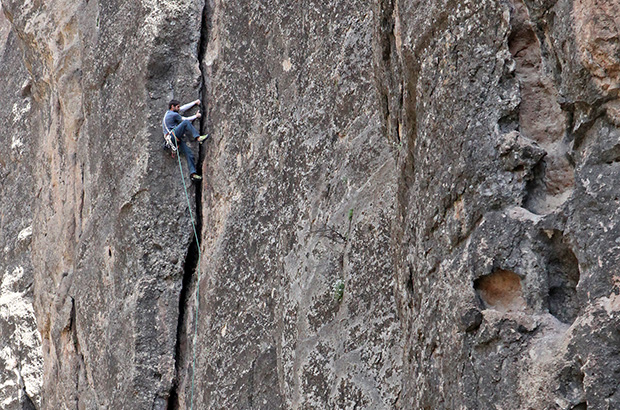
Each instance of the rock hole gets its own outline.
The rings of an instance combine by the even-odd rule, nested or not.
[[[407,290],[411,295],[413,292],[413,286],[414,288],[413,281],[413,270],[411,266],[409,266],[408,269],[408,273],[405,284]]]
[[[500,133],[505,134],[519,129],[518,110],[513,111],[515,112],[511,112],[499,119],[498,122]]]
[[[563,368],[560,373],[558,393],[562,397],[570,404],[570,407],[565,407],[573,410],[583,410],[587,409],[583,384],[584,375],[580,368],[582,365],[579,361],[570,366]]]
[[[580,278],[578,261],[574,254],[565,243],[563,235],[555,230],[551,239],[550,253],[547,268],[549,293],[548,298],[549,308],[549,312],[559,320],[569,324],[573,322],[580,311],[576,288]]]
[[[22,97],[27,97],[31,95],[32,95],[32,83],[29,81],[27,81],[22,87],[20,93]]]
[[[498,270],[490,274],[483,276],[474,282],[474,287],[482,300],[486,308],[497,310],[502,312],[515,311],[524,311],[527,307],[526,302],[523,296],[520,277],[516,273],[506,270]]]
[[[616,144],[616,145],[609,149],[603,152],[601,156],[602,160],[607,164],[610,165],[614,163],[620,162],[620,144]]]

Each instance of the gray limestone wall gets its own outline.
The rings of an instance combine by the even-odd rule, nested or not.
[[[400,329],[393,292],[395,274],[390,234],[395,212],[397,143],[386,134],[381,97],[376,91],[378,76],[374,54],[376,10],[358,1],[307,3],[270,1],[258,3],[235,1],[211,3],[208,14],[208,42],[202,62],[212,140],[205,154],[206,183],[203,193],[203,230],[200,299],[196,346],[195,397],[204,408],[392,408],[399,398],[401,366]],[[185,374],[183,391],[191,396],[191,367]]]
[[[407,135],[399,185],[398,222],[394,244],[399,244],[397,294],[405,336],[404,379],[418,382],[403,384],[403,406],[417,408],[498,408],[609,409],[618,407],[617,311],[614,304],[619,292],[615,279],[618,264],[617,239],[618,235],[616,147],[618,143],[615,106],[618,97],[617,66],[618,2],[558,1],[399,2],[397,47],[405,88],[402,110]]]
[[[0,79],[0,87],[4,108],[0,113],[0,146],[0,185],[2,194],[0,198],[0,408],[8,410],[19,409],[29,409],[40,404],[43,378],[41,340],[37,327],[33,306],[33,290],[34,272],[32,258],[33,204],[36,193],[33,183],[37,165],[33,158],[38,146],[36,135],[37,123],[40,117],[35,109],[35,104],[30,93],[31,83],[30,77],[21,59],[22,53],[18,45],[18,40],[7,19],[0,13]]]
[[[0,171],[2,178],[0,285],[0,404],[3,408],[154,409],[332,409],[479,409],[486,408],[611,409],[619,407],[618,304],[618,142],[620,78],[618,0],[513,0],[237,1],[206,0],[117,2],[3,1],[0,21],[1,123]],[[188,183],[189,207],[176,160],[161,148],[160,122],[171,97],[185,102],[200,99],[203,118],[193,124],[212,137],[201,146],[191,143],[204,177],[202,185]],[[200,244],[194,242],[190,212],[194,216]]]

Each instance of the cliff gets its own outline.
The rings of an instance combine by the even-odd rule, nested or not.
[[[2,178],[0,300],[0,401],[4,409],[80,409],[481,408],[603,409],[620,407],[618,240],[620,87],[620,2],[588,0],[376,0],[371,2],[198,0],[121,2],[1,0],[0,49],[2,92],[0,171]],[[184,187],[177,160],[162,149],[161,120],[171,98],[187,102],[199,98],[203,118],[193,124],[212,137],[201,145],[191,143],[204,178],[202,184],[190,184],[183,158]],[[200,241],[194,241],[193,218]]]

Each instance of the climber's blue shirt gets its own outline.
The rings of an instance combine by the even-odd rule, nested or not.
[[[164,134],[166,134],[179,125],[184,120],[192,121],[197,118],[197,114],[189,117],[183,117],[178,113],[174,111],[168,110],[165,115],[162,121],[162,129]],[[184,105],[180,107],[179,112],[183,113],[191,108],[196,105],[197,101],[195,101]]]
[[[169,132],[177,126],[183,121],[183,117],[178,113],[170,110],[166,112],[164,117],[162,126],[164,134]]]

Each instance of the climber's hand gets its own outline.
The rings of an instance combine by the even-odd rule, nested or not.
[[[199,99],[195,101],[195,105],[200,105],[200,103],[201,103]]]
[[[201,113],[199,112],[196,113],[196,118],[201,118]]]

